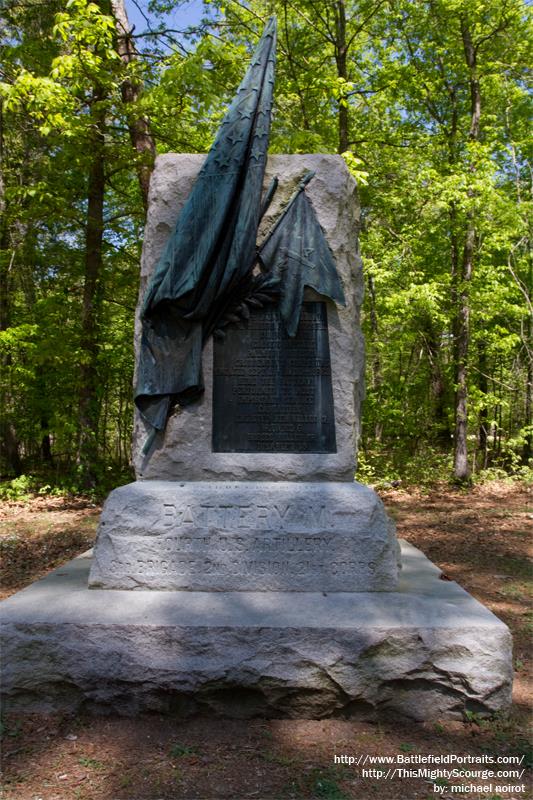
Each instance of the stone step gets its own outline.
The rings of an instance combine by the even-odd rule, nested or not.
[[[466,709],[483,715],[508,710],[511,700],[512,676],[511,636],[507,627],[456,583],[439,580],[440,570],[415,548],[402,541],[402,572],[397,591],[380,593],[194,592],[88,590],[86,583],[92,554],[83,555],[0,604],[2,620],[3,694],[6,711],[78,711],[82,708],[105,713],[135,713],[146,710],[187,714],[204,711],[238,717],[254,715],[311,718],[339,715],[373,717],[396,715],[421,720],[460,718]]]

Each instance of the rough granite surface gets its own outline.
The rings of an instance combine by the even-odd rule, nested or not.
[[[89,582],[91,586],[118,589],[171,589],[195,591],[318,591],[335,592],[388,591],[396,588],[398,571],[398,548],[393,521],[388,519],[382,502],[373,490],[359,483],[221,482],[138,481],[114,490],[107,499],[102,514]]]
[[[334,255],[347,299],[346,308],[327,302],[337,447],[337,453],[328,454],[234,453],[213,453],[211,447],[212,425],[212,341],[208,342],[203,353],[203,369],[205,392],[202,400],[175,412],[169,420],[164,434],[159,434],[149,455],[144,457],[141,452],[148,434],[147,427],[136,411],[133,441],[134,464],[137,479],[188,480],[353,481],[361,401],[363,393],[364,345],[359,323],[359,310],[364,292],[358,244],[359,211],[355,183],[340,156],[317,154],[305,155],[278,155],[269,157],[265,177],[265,187],[274,175],[279,176],[280,186],[260,228],[260,240],[276,219],[304,173],[309,169],[317,171],[306,190]],[[157,158],[150,186],[149,208],[142,255],[140,297],[144,296],[146,285],[205,157],[201,155],[165,154]],[[137,313],[136,348],[138,352],[140,326]],[[305,296],[310,300],[320,298],[312,291]]]
[[[97,712],[130,714],[145,710],[183,714],[205,712],[237,717],[261,716],[316,718],[337,715],[368,718],[395,715],[420,720],[461,717],[466,710],[482,715],[510,709],[512,678],[511,637],[507,627],[454,582],[439,580],[440,571],[413,547],[403,542],[402,575],[396,592],[346,594],[263,592],[145,592],[90,590],[86,587],[91,554],[80,557],[2,603],[3,702],[5,710],[21,712],[62,710],[74,713],[82,708]]]

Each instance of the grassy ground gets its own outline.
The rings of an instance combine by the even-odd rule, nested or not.
[[[533,625],[530,564],[533,520],[532,497],[525,486],[492,483],[466,494],[444,488],[424,495],[391,490],[381,495],[397,522],[399,535],[421,548],[430,558],[508,624],[514,636],[514,703],[510,717],[483,721],[474,715],[462,722],[439,722],[425,725],[334,720],[232,720],[199,718],[184,720],[147,715],[137,719],[49,716],[5,717],[2,755],[5,800],[157,800],[178,799],[301,800],[316,798],[326,800],[404,800],[459,797],[497,799],[531,797],[530,771],[517,778],[457,777],[447,780],[420,776],[386,777],[388,766],[365,765],[375,772],[363,774],[362,767],[333,761],[335,756],[349,756],[470,755],[480,758],[518,756],[521,770],[532,763],[530,731],[532,690],[531,636]],[[23,503],[5,503],[0,513],[0,542],[3,554],[2,582],[5,597],[91,545],[100,509],[80,499],[37,498]],[[490,768],[478,764],[462,767],[470,771]],[[491,789],[472,790],[478,784]],[[416,771],[421,765],[403,767]],[[511,788],[524,785],[524,792]],[[495,769],[517,769],[512,765]]]

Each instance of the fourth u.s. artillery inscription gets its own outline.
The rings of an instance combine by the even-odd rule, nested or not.
[[[113,584],[115,588],[147,588],[228,591],[241,590],[314,591],[318,585],[325,591],[344,591],[354,584],[368,591],[394,588],[396,554],[394,530],[388,523],[384,507],[369,487],[347,483],[187,482],[146,481],[118,488],[104,508],[101,523],[102,536],[93,571],[93,586]]]

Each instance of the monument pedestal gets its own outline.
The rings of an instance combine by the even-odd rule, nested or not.
[[[290,591],[359,592],[394,590],[397,584],[399,552],[393,522],[388,518],[381,500],[373,490],[359,483],[251,482],[138,481],[112,491],[104,506],[89,581],[91,587],[113,589],[157,589],[203,591]]]
[[[455,583],[439,580],[440,571],[417,550],[404,542],[401,547],[403,568],[396,592],[191,592],[104,590],[86,588],[91,554],[82,555],[4,602],[2,636],[4,709],[14,711],[90,711],[130,714],[145,710],[183,714],[206,712],[239,717],[257,716],[315,718],[337,716],[372,718],[391,714],[418,720],[460,717],[467,709],[482,715],[504,710],[510,706],[512,681],[511,636],[506,626]]]

